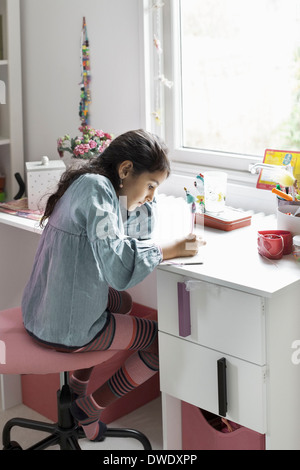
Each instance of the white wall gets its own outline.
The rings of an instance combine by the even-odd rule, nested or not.
[[[80,94],[80,39],[83,15],[86,18],[90,43],[92,80],[91,85],[92,98],[91,113],[91,125],[117,135],[128,130],[145,126],[144,103],[142,17],[142,0],[21,0],[22,56],[25,162],[39,160],[42,155],[47,155],[52,159],[59,159],[56,149],[56,141],[59,136],[69,133],[73,136],[77,134],[80,123],[78,113]],[[230,187],[228,193],[228,203],[237,207],[252,208],[256,210],[264,210],[260,193],[255,207],[253,194],[235,187]],[[155,308],[156,304],[155,272],[146,281],[132,290],[135,300]],[[194,184],[184,175],[174,175],[164,187],[165,192],[183,196],[183,187]],[[269,205],[274,204],[275,198],[269,200]],[[272,206],[268,212],[274,211]]]
[[[52,159],[59,159],[56,149],[56,139],[67,132],[73,136],[77,135],[80,123],[78,114],[80,95],[80,39],[83,15],[86,17],[90,45],[92,82],[91,83],[92,102],[91,109],[91,125],[117,135],[130,129],[143,127],[143,123],[141,91],[143,86],[143,70],[140,35],[141,27],[140,16],[141,0],[21,0],[22,56],[24,119],[25,161],[37,160],[43,155],[47,155]]]
[[[91,109],[91,125],[117,135],[130,129],[145,127],[144,104],[142,17],[142,0],[21,0],[22,67],[23,83],[25,161],[39,160],[42,155],[47,155],[52,159],[59,159],[56,149],[56,139],[66,133],[76,136],[80,123],[78,114],[80,95],[80,39],[83,15],[86,17],[90,45],[92,82],[91,83],[92,102]],[[130,291],[137,302],[156,308],[156,275],[154,273],[141,284]]]

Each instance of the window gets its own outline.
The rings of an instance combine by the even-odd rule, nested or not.
[[[164,0],[163,21],[164,74],[175,83],[171,90],[164,90],[165,113],[165,137],[176,161],[248,171],[250,162],[261,161],[266,148],[300,150],[300,0]]]

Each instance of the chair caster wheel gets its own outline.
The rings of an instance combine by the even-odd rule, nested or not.
[[[17,443],[19,442],[14,441],[10,441],[7,445],[3,447],[3,450],[23,450],[21,446]]]

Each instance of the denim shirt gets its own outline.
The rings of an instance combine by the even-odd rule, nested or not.
[[[125,221],[124,222],[124,231],[127,236],[141,240],[145,240],[149,239],[154,232],[157,221],[157,203],[155,197],[152,202],[147,202],[133,212],[129,212]]]
[[[119,290],[124,290],[141,282],[162,260],[161,252],[158,246],[148,241],[126,236],[123,222],[124,214],[113,186],[108,179],[100,175],[85,174],[73,182],[58,202],[42,234],[35,258],[32,273],[23,294],[22,307],[24,326],[30,334],[45,342],[70,347],[80,347],[91,341],[104,328],[109,314],[106,310],[109,286]],[[130,226],[133,231],[132,218]]]

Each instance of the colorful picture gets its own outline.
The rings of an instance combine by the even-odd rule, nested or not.
[[[283,150],[275,150],[267,149],[265,152],[263,163],[271,165],[278,165],[278,167],[291,165],[295,178],[297,179],[298,168],[300,165],[300,152],[287,151]],[[274,179],[275,175],[274,173],[274,169],[270,168],[263,168],[260,173],[258,179],[257,184],[257,188],[262,189],[266,189],[271,190],[276,187],[278,182]]]

